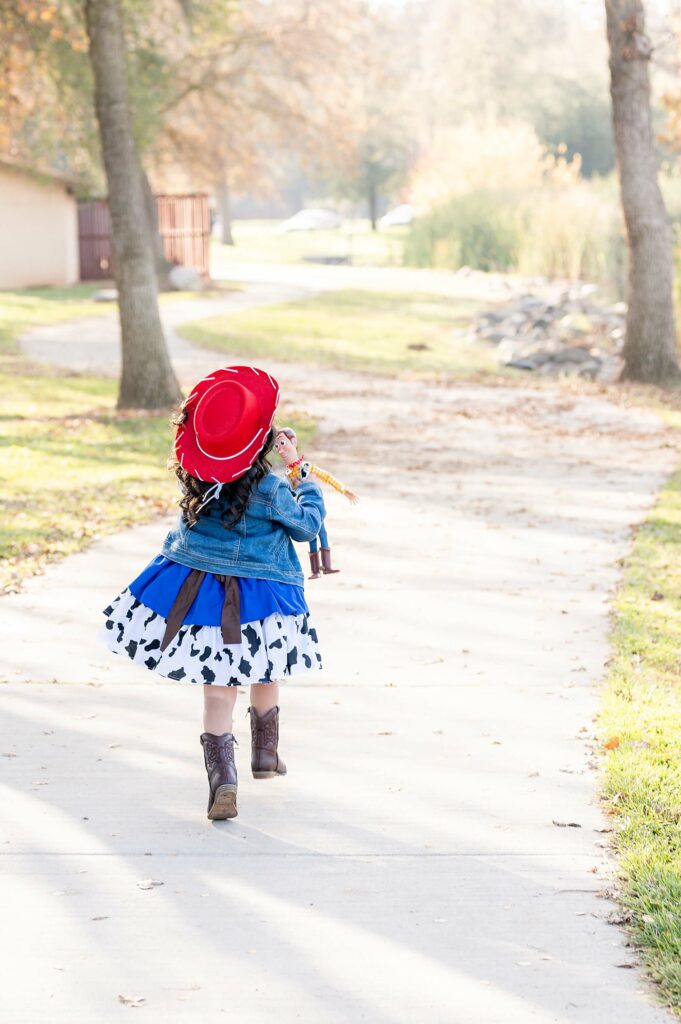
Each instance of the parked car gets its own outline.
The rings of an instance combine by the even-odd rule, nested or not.
[[[386,213],[378,222],[380,228],[386,228],[410,225],[414,218],[414,212],[413,207],[409,204],[401,204]]]
[[[292,231],[331,230],[339,228],[342,222],[338,214],[334,211],[313,208],[302,210],[281,224],[280,230],[287,232]]]

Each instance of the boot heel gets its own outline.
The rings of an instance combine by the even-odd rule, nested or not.
[[[285,769],[282,771],[253,771],[252,774],[254,779],[268,779],[287,774]]]
[[[208,811],[208,818],[212,820],[224,820],[236,817],[238,813],[236,804],[237,790],[236,786],[229,784],[223,784],[216,789],[212,804]]]
[[[232,733],[218,735],[203,733],[201,737],[209,786],[209,794],[207,810],[207,817],[211,820],[222,820],[237,817],[236,795],[238,779],[234,756],[234,745],[236,741]]]

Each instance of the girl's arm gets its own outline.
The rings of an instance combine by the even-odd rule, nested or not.
[[[272,518],[283,525],[291,538],[297,541],[310,541],[318,535],[326,513],[322,492],[318,484],[308,480],[299,483],[294,494],[283,482],[274,493],[272,503]]]

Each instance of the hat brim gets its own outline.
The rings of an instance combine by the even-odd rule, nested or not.
[[[187,419],[177,430],[175,441],[175,454],[181,466],[189,473],[200,480],[225,483],[239,478],[251,467],[264,446],[275,415],[279,399],[279,385],[265,370],[250,366],[220,367],[197,383],[184,403]],[[193,410],[204,393],[221,380],[231,380],[236,381],[251,392],[257,400],[260,411],[258,430],[252,442],[245,448],[225,458],[217,459],[205,454],[198,445],[193,423]]]

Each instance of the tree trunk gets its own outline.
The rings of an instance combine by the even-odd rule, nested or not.
[[[222,224],[222,244],[234,246],[234,242],[232,233],[231,214],[230,191],[226,174],[223,174],[218,182],[216,186],[216,196]]]
[[[614,132],[622,205],[627,234],[629,254],[628,310],[626,326],[623,378],[659,384],[671,384],[681,377],[678,360],[672,293],[673,265],[671,225],[659,186],[651,120],[648,60],[652,49],[644,32],[644,12],[641,0],[606,0],[606,9]]]
[[[182,396],[167,353],[159,315],[156,277],[142,183],[142,172],[133,134],[126,79],[125,46],[119,0],[84,0],[90,57],[95,80],[95,106],[100,132],[104,165],[107,179],[112,226],[112,252],[117,289],[122,343],[122,369],[118,400],[118,408],[162,408],[178,402]]]
[[[375,181],[371,179],[368,184],[368,203],[369,217],[372,231],[377,231],[378,209],[378,200],[377,187]]]
[[[149,233],[149,240],[153,253],[158,287],[162,292],[171,290],[168,277],[172,264],[166,258],[162,239],[159,228],[158,209],[155,196],[148,177],[142,166],[141,172],[142,186],[147,217],[147,226]]]

